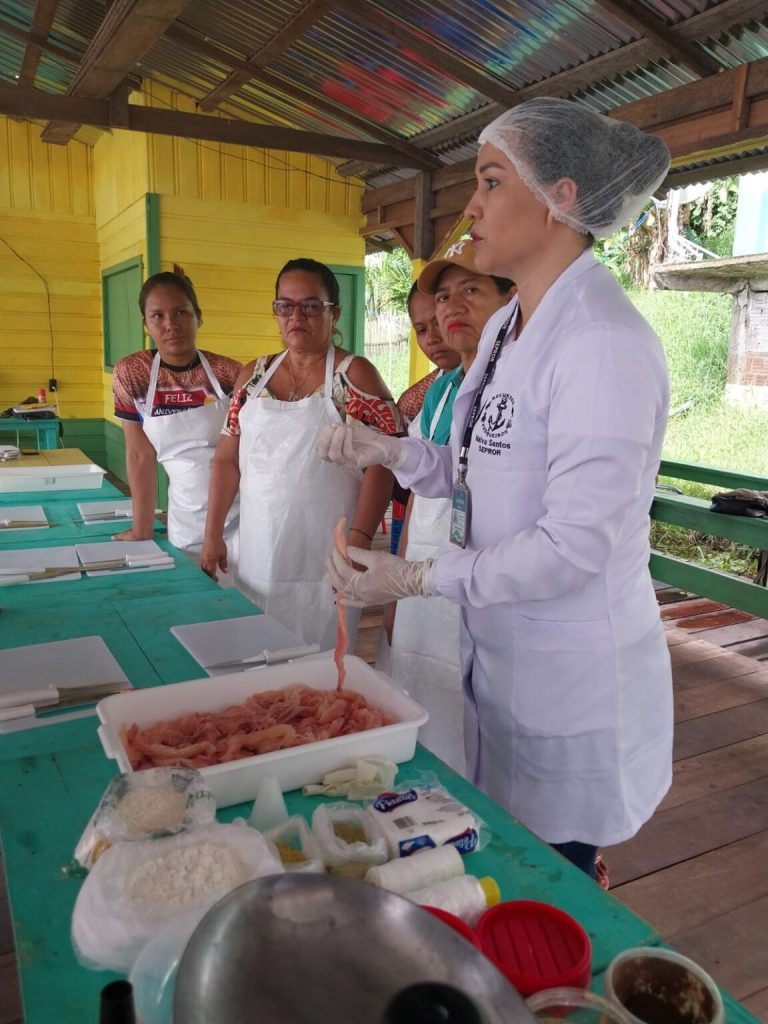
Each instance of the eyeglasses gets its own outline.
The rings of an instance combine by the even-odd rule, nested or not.
[[[290,300],[280,299],[275,299],[272,304],[272,308],[275,315],[281,317],[290,317],[294,312],[297,306],[303,315],[307,317],[315,317],[321,315],[325,308],[334,308],[336,304],[332,302],[313,299],[307,300],[297,303]]]

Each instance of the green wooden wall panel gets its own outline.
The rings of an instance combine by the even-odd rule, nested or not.
[[[99,465],[108,468],[105,432],[105,422],[103,418],[94,419],[63,419],[62,424],[63,434],[62,438],[63,446],[67,448],[77,448],[81,450],[91,459]]]

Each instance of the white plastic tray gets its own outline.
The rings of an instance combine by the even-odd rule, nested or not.
[[[92,463],[69,465],[54,465],[42,461],[38,466],[21,465],[13,462],[3,463],[0,467],[0,492],[13,492],[92,489],[101,487],[106,470]]]
[[[320,781],[326,773],[346,766],[359,757],[371,755],[384,757],[398,763],[410,760],[414,754],[418,728],[428,720],[427,712],[389,679],[355,656],[345,658],[347,673],[345,686],[357,691],[390,715],[395,720],[393,725],[199,769],[220,808],[256,798],[262,779],[270,774],[277,777],[284,792]],[[108,697],[96,705],[100,723],[98,733],[107,757],[117,759],[119,771],[130,772],[130,763],[119,737],[121,727],[135,723],[142,727],[189,712],[217,710],[242,702],[250,695],[266,690],[285,688],[299,682],[321,690],[334,690],[337,678],[332,651],[291,663],[140,690]]]

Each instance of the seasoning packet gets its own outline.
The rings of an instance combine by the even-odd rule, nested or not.
[[[350,804],[332,803],[318,805],[312,816],[312,831],[320,846],[322,856],[329,873],[361,879],[372,866],[384,863],[388,858],[387,843],[375,820],[362,808]]]
[[[293,815],[264,834],[275,849],[279,856],[286,872],[314,873],[324,873],[325,867],[320,846],[302,815]]]
[[[74,858],[81,866],[90,869],[105,850],[117,842],[155,839],[174,835],[195,826],[207,824],[215,820],[216,802],[199,772],[193,769],[171,767],[165,768],[160,767],[133,773],[123,773],[112,779],[75,849]]]

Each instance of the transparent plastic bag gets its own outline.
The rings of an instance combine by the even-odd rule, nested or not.
[[[128,972],[141,950],[158,930],[175,916],[211,906],[231,890],[255,878],[283,872],[283,867],[261,834],[249,828],[214,823],[160,839],[116,843],[100,857],[85,880],[75,903],[72,920],[72,941],[79,960],[87,967]]]
[[[454,798],[432,772],[419,772],[392,790],[378,794],[367,806],[367,812],[375,821],[379,829],[386,837],[390,858],[407,857],[420,851],[450,844],[463,855],[482,849],[489,841],[489,831],[486,825],[474,812]]]
[[[325,873],[325,865],[320,844],[301,815],[294,815],[265,833],[266,837],[275,848],[286,872],[315,873]]]
[[[315,810],[312,819],[312,831],[320,846],[322,857],[330,873],[361,879],[371,867],[385,862],[389,857],[386,840],[373,817],[365,809],[348,804],[335,803],[319,805]]]
[[[102,853],[116,842],[133,841],[162,838],[214,821],[216,810],[215,800],[199,772],[193,769],[173,767],[161,767],[134,773],[123,773],[113,779],[105,791],[74,852],[75,860],[82,866],[90,870]]]

